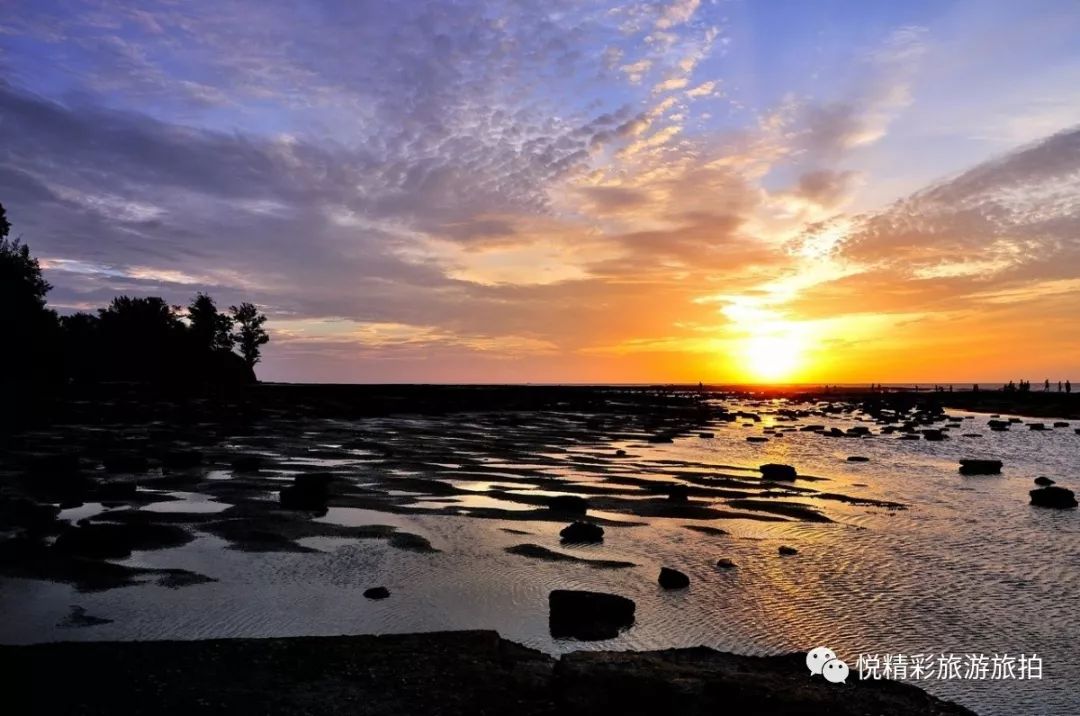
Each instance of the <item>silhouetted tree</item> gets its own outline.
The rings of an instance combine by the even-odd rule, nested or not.
[[[92,382],[100,379],[104,371],[102,343],[99,318],[92,314],[80,312],[60,318],[63,338],[63,353],[65,361],[65,373],[69,378],[78,383]]]
[[[257,307],[250,303],[244,302],[239,307],[231,306],[232,319],[237,327],[233,337],[248,368],[253,370],[254,366],[261,359],[261,346],[269,342],[269,336],[263,327],[267,319],[265,315],[258,312]]]
[[[25,316],[37,311],[45,310],[46,295],[53,287],[43,278],[39,262],[30,254],[29,247],[18,239],[8,240],[10,228],[4,208],[0,204],[0,293],[0,309],[5,315],[14,315]]]
[[[0,204],[0,338],[3,342],[1,379],[6,383],[56,381],[61,379],[59,347],[59,323],[55,312],[46,307],[46,296],[52,286],[44,279],[38,260],[31,255],[28,246],[17,239],[9,240],[10,226],[4,208]]]
[[[219,312],[213,299],[209,296],[200,292],[192,301],[188,308],[187,316],[190,322],[192,337],[197,349],[206,352],[228,351],[232,349],[234,342],[231,332],[233,327],[233,319],[228,315]]]
[[[9,240],[10,227],[4,207],[0,205],[0,345],[0,379],[6,392],[33,396],[44,382],[88,382],[117,380],[155,383],[162,385],[199,383],[206,387],[236,385],[254,381],[253,367],[260,359],[260,347],[270,340],[263,326],[267,319],[250,302],[231,307],[231,314],[220,312],[212,298],[200,292],[192,300],[185,313],[158,297],[118,297],[96,314],[79,313],[61,318],[45,304],[50,287],[37,260],[19,239]],[[231,349],[238,343],[241,356]]]
[[[106,377],[121,380],[148,380],[158,382],[178,381],[185,375],[188,356],[186,337],[186,327],[180,319],[179,308],[170,305],[159,297],[136,298],[121,296],[114,299],[107,308],[99,310],[100,334],[103,345]]]

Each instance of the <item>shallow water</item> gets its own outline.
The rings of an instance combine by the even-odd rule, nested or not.
[[[21,579],[0,580],[0,639],[8,644],[63,639],[181,639],[491,628],[510,639],[550,652],[590,649],[648,649],[702,644],[743,653],[776,653],[827,645],[853,666],[860,653],[1035,653],[1043,660],[1043,680],[920,680],[913,683],[986,714],[1080,714],[1080,629],[1075,616],[1080,587],[1080,513],[1029,507],[1033,477],[1044,474],[1075,490],[1080,488],[1080,437],[1070,428],[1035,432],[1018,425],[1005,434],[988,431],[987,416],[970,416],[944,442],[908,441],[881,435],[863,439],[829,438],[806,432],[787,432],[764,443],[748,443],[746,436],[808,424],[878,427],[852,416],[777,422],[760,404],[761,424],[722,423],[706,427],[716,438],[680,437],[671,444],[644,444],[640,439],[536,449],[517,462],[487,451],[487,435],[507,433],[483,416],[463,416],[438,463],[401,473],[459,484],[469,495],[434,496],[398,490],[417,499],[424,515],[334,505],[316,521],[353,526],[386,525],[427,538],[440,553],[407,552],[379,539],[308,537],[298,541],[317,553],[243,553],[192,525],[198,539],[179,548],[136,553],[122,565],[192,570],[220,581],[173,589],[151,583],[85,594],[63,584]],[[602,510],[589,514],[643,526],[607,526],[603,545],[561,546],[558,533],[565,523],[469,517],[471,508],[531,509],[512,497],[557,493],[519,480],[536,476],[610,487],[604,478],[619,474],[677,481],[680,473],[756,476],[755,466],[768,461],[796,465],[800,473],[827,479],[795,483],[818,492],[789,499],[821,509],[834,523],[645,517]],[[592,589],[630,596],[638,603],[637,624],[615,640],[589,643],[552,640],[547,631],[547,593],[554,588]],[[333,423],[334,436],[308,438],[323,450],[342,444],[336,434],[354,429],[403,437],[432,424],[414,418]],[[632,569],[598,569],[583,563],[545,562],[505,552],[505,548],[528,542],[582,558],[630,561]],[[143,510],[196,511],[229,507],[198,493],[173,493],[174,501],[151,504]],[[998,458],[1006,464],[1002,475],[967,477],[957,474],[957,460],[966,457]],[[655,582],[660,566],[676,567],[691,576],[690,590],[665,593]],[[113,622],[80,629],[59,627],[73,604]],[[894,510],[825,499],[823,492],[904,503],[908,509]],[[350,468],[350,458],[302,458],[281,461],[284,471],[298,463]],[[376,603],[361,597],[364,588],[387,585],[393,597]],[[731,535],[717,536],[685,529],[694,523],[724,529]],[[721,571],[713,565],[720,556],[735,560],[736,570]],[[782,558],[776,551],[781,544],[797,547],[800,554]],[[523,415],[516,434],[540,430]],[[356,482],[368,485],[370,475],[357,469]],[[613,462],[611,454],[620,447],[630,455]],[[848,455],[866,456],[868,462],[847,462]],[[211,470],[215,483],[229,476]]]

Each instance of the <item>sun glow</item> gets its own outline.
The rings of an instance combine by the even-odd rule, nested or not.
[[[791,380],[800,372],[804,363],[805,344],[801,337],[794,333],[785,333],[763,334],[749,336],[742,340],[741,351],[742,369],[748,378],[759,381],[776,382]]]

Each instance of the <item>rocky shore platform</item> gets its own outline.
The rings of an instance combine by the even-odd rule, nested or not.
[[[4,713],[81,714],[383,714],[644,714],[869,715],[971,715],[967,709],[935,698],[913,686],[889,681],[860,681],[854,672],[844,684],[809,676],[803,654],[763,657],[742,656],[701,648],[640,652],[576,652],[555,658],[500,638],[493,631],[460,631],[422,634],[182,641],[57,643],[0,647],[0,671],[4,676]]]

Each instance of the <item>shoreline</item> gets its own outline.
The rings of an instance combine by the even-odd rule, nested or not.
[[[440,415],[477,411],[533,412],[551,410],[588,413],[623,412],[673,417],[692,415],[707,401],[729,398],[756,400],[788,399],[795,405],[822,402],[865,404],[893,410],[950,409],[1024,417],[1080,420],[1080,392],[930,391],[833,387],[827,390],[817,386],[737,386],[665,384],[643,385],[565,385],[495,384],[489,385],[413,384],[314,384],[266,383],[232,386],[105,383],[68,387],[54,391],[14,390],[0,409],[0,426],[10,430],[67,423],[77,424],[142,420],[170,420],[185,423],[202,420],[242,423],[261,417],[288,414],[298,417],[343,418],[384,417],[403,414]]]
[[[555,658],[501,638],[495,631],[458,631],[411,634],[182,641],[58,642],[20,646],[0,646],[0,667],[8,678],[8,704],[17,712],[101,714],[142,713],[466,714],[509,713],[524,716],[547,714],[646,713],[710,714],[734,712],[774,715],[864,714],[974,716],[971,710],[935,697],[913,685],[889,681],[860,681],[855,672],[841,685],[808,675],[803,653],[763,657],[742,656],[701,647],[644,652],[577,651]]]

